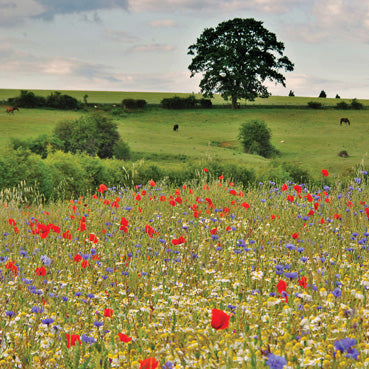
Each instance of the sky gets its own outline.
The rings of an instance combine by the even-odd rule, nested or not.
[[[236,18],[253,18],[259,21],[285,45],[284,53],[294,64],[294,72],[283,72],[286,78],[286,87],[272,83],[267,84],[272,95],[287,96],[291,89],[295,95],[317,97],[323,89],[328,97],[357,98],[369,99],[369,0],[0,0],[0,88],[69,90],[140,91],[165,92],[199,92],[200,74],[190,79],[188,47],[194,44],[205,28],[215,28],[221,22]]]

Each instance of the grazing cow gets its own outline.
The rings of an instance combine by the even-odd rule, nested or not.
[[[16,107],[7,107],[6,111],[9,115],[11,112],[13,115],[15,110],[19,111],[20,110]]]
[[[178,131],[179,127],[178,123],[177,125],[176,123],[173,127],[173,131]]]
[[[342,125],[342,123],[345,123],[349,125],[350,127],[350,122],[348,118],[341,118],[340,121],[340,125]]]

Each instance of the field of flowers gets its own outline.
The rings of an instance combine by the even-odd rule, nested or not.
[[[204,167],[201,183],[175,189],[153,182],[131,189],[107,188],[102,184],[94,194],[70,201],[38,206],[22,204],[15,199],[11,201],[1,200],[0,295],[1,306],[0,349],[0,368],[130,368],[135,369],[172,368],[363,368],[369,366],[369,312],[366,293],[369,286],[369,191],[366,187],[367,171],[361,171],[348,187],[330,178],[329,173],[322,169],[321,188],[313,190],[304,185],[291,183],[261,183],[254,189],[242,189],[222,176],[214,180]]]

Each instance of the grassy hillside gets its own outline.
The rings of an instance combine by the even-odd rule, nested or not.
[[[369,110],[349,111],[327,110],[259,108],[234,110],[226,109],[171,111],[154,108],[138,113],[128,113],[112,118],[117,122],[119,131],[124,140],[127,141],[133,153],[133,160],[144,159],[160,166],[170,166],[178,169],[185,163],[210,161],[240,164],[248,168],[254,168],[260,173],[267,175],[273,166],[277,167],[283,162],[296,164],[306,169],[312,174],[319,173],[322,168],[326,168],[333,174],[340,175],[347,174],[351,168],[365,160],[368,152],[367,142],[363,138],[369,135]],[[3,147],[11,137],[25,138],[51,133],[58,121],[66,119],[75,119],[85,113],[35,109],[22,109],[13,115],[8,115],[4,112],[0,112],[0,128],[2,132],[0,143]],[[281,151],[281,156],[273,161],[257,156],[244,153],[237,137],[240,125],[251,119],[263,119],[272,131],[272,144]],[[339,125],[339,119],[343,116],[348,116],[352,123],[350,127]],[[337,155],[341,150],[347,150],[349,158],[342,158]],[[179,132],[173,132],[173,124],[179,124]]]
[[[187,97],[190,93],[174,93],[170,92],[166,93],[152,92],[134,92],[102,91],[86,91],[66,90],[60,92],[74,97],[83,102],[84,95],[88,95],[87,101],[90,103],[103,104],[119,104],[124,99],[129,98],[146,100],[150,104],[160,104],[162,99],[174,96]],[[337,102],[344,101],[348,103],[352,100],[348,99],[323,98],[313,97],[299,97],[277,96],[272,96],[268,98],[258,98],[253,102],[249,102],[241,101],[241,105],[265,105],[294,106],[306,106],[308,102],[313,101],[321,102],[325,106],[335,106]],[[0,89],[0,101],[5,101],[10,97],[15,97],[20,94],[20,90],[12,89]],[[226,105],[230,103],[225,101],[217,94],[212,100],[213,104],[218,105]],[[48,96],[54,90],[29,90],[40,96]],[[366,106],[369,106],[369,100],[359,100]],[[202,98],[202,94],[194,94],[198,98]]]

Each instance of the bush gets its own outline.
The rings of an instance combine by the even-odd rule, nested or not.
[[[351,107],[356,110],[360,110],[364,108],[363,104],[359,102],[355,97],[351,102]]]
[[[311,102],[308,102],[308,107],[314,109],[320,109],[322,108],[322,104],[318,102],[313,101],[309,101]]]
[[[55,92],[50,94],[46,99],[45,105],[48,107],[56,109],[69,110],[78,109],[82,107],[81,103],[76,99],[68,95],[61,94],[60,92]]]
[[[290,90],[289,95],[287,96],[294,97],[295,96],[294,91]]]
[[[32,92],[30,92],[26,90],[21,90],[20,95],[19,97],[11,98],[8,99],[9,104],[11,104],[18,107],[28,108],[32,108],[41,107],[45,106],[46,101],[44,97],[38,96],[37,96]]]
[[[204,99],[204,98],[200,100],[200,104],[201,108],[209,109],[212,108],[212,103],[210,99]]]
[[[113,154],[116,159],[123,160],[129,160],[131,156],[131,154],[129,146],[127,143],[120,139],[114,144],[113,149]]]
[[[239,135],[238,137],[242,144],[244,148],[245,152],[252,154],[257,154],[267,158],[272,157],[280,153],[272,146],[270,142],[271,136],[271,130],[267,126],[264,121],[255,120],[251,120],[241,125]]]
[[[337,93],[335,97],[336,99],[340,99],[340,97]]]
[[[113,122],[108,118],[100,113],[96,112],[73,121],[63,121],[57,124],[54,130],[54,135],[60,139],[63,143],[63,151],[73,153],[84,152],[92,156],[98,155],[101,158],[111,158],[114,153],[114,145],[119,141],[120,137],[117,128],[117,124]]]
[[[161,104],[163,108],[170,109],[193,109],[199,106],[203,108],[211,108],[212,104],[210,100],[206,99],[197,100],[195,96],[193,95],[189,95],[189,96],[185,98],[180,98],[182,97],[175,96],[171,98],[166,98],[161,101]]]
[[[322,90],[319,95],[319,98],[326,98],[327,96],[325,91],[323,90]]]
[[[347,103],[343,101],[338,103],[337,102],[336,109],[344,110],[348,110],[350,107],[348,103],[347,105]]]
[[[140,100],[130,99],[125,99],[122,101],[122,105],[124,109],[132,110],[137,109],[143,109],[145,108],[147,104],[145,100],[139,99]]]

